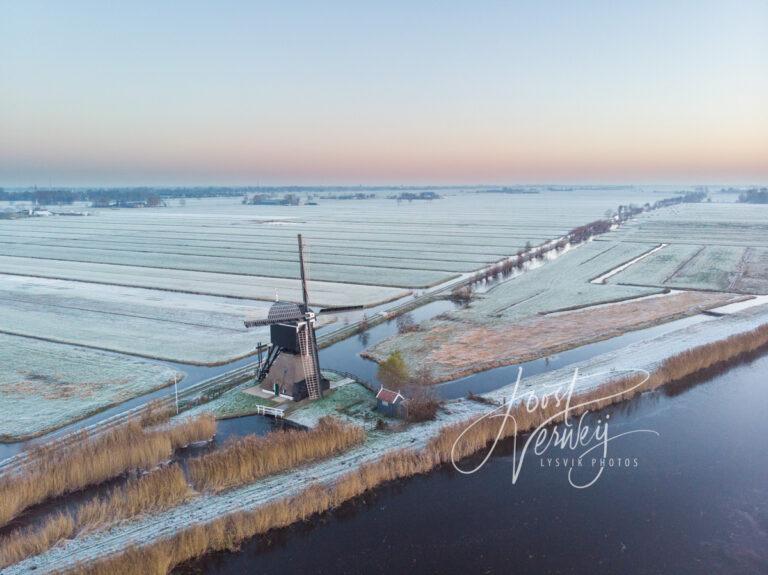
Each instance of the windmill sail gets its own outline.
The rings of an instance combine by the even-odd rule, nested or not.
[[[316,399],[322,396],[322,388],[320,382],[321,377],[317,346],[314,328],[315,322],[314,314],[308,313],[305,328],[298,333],[303,366],[306,378],[307,389],[310,399]],[[304,247],[302,235],[298,233],[298,239],[301,285],[305,310],[309,313],[309,299],[307,285],[307,276],[305,268]]]

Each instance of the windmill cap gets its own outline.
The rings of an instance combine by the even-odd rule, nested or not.
[[[303,305],[287,301],[280,301],[275,303],[271,306],[267,315],[267,319],[270,321],[280,321],[296,319],[301,319],[305,313]]]

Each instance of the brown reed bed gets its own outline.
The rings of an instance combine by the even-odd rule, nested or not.
[[[140,422],[143,427],[149,427],[168,422],[174,413],[170,406],[164,404],[161,400],[156,399],[148,402],[143,408],[140,415]]]
[[[331,486],[313,485],[293,497],[277,501],[253,511],[233,513],[206,524],[196,524],[167,539],[140,548],[134,547],[93,563],[80,565],[68,571],[80,575],[135,575],[148,573],[163,575],[178,565],[214,551],[234,550],[246,539],[303,520],[337,506],[385,482],[427,472],[441,464],[473,454],[498,436],[500,424],[491,418],[475,418],[446,427],[422,450],[403,450],[391,453],[344,475]],[[642,379],[635,376],[616,379],[597,389],[578,395],[572,403],[580,406],[570,413],[575,415],[587,409],[594,410],[629,398],[641,392],[687,377],[705,369],[731,362],[768,345],[768,324],[751,331],[697,347],[669,358],[660,365],[642,385],[638,385]],[[532,429],[555,415],[561,408],[552,402],[545,408],[530,412],[522,406],[515,409],[518,433]],[[514,434],[513,426],[506,426],[502,437]]]
[[[0,569],[29,557],[42,553],[55,545],[62,540],[71,538],[75,531],[74,520],[70,513],[59,513],[50,518],[40,527],[34,527],[18,530],[3,538],[0,542]]]
[[[181,503],[192,493],[180,465],[174,464],[136,479],[132,479],[123,486],[112,489],[107,495],[94,499],[80,507],[77,511],[75,524],[79,533],[101,529],[113,523],[148,513],[163,511]]]
[[[262,477],[341,452],[364,441],[366,432],[360,427],[343,423],[331,417],[326,417],[321,419],[316,427],[308,431],[290,430],[273,432],[263,437],[251,435],[231,441],[220,449],[189,461],[188,471],[192,484],[199,490],[219,491],[252,482]]]
[[[204,413],[195,417],[189,418],[167,428],[163,428],[162,432],[166,433],[170,441],[173,450],[185,447],[192,443],[212,438],[216,433],[217,424],[214,415],[209,413]]]
[[[76,512],[55,513],[40,525],[17,530],[0,539],[0,569],[29,557],[39,554],[49,549],[62,540],[69,539],[81,534],[101,529],[123,520],[133,518],[143,514],[163,511],[179,504],[187,498],[190,491],[183,472],[179,466],[175,464],[143,476],[129,481],[123,486],[115,488],[105,495],[95,498],[81,506]]]
[[[63,494],[74,492],[90,485],[95,485],[130,471],[150,469],[171,457],[175,449],[192,441],[208,439],[215,433],[215,421],[211,415],[205,414],[168,427],[160,429],[145,429],[139,419],[131,420],[101,435],[90,437],[85,432],[70,446],[40,446],[31,451],[30,460],[21,471],[0,479],[0,526],[5,525],[27,508]]]

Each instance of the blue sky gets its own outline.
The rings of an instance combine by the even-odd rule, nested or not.
[[[765,182],[768,175],[768,1],[525,2],[78,2],[71,2],[3,1],[0,25],[0,185],[42,185],[319,183],[716,182]]]

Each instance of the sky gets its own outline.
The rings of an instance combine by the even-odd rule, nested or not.
[[[765,0],[523,1],[275,1],[69,1],[0,0],[0,186],[374,184],[673,183],[768,184],[768,4]]]

